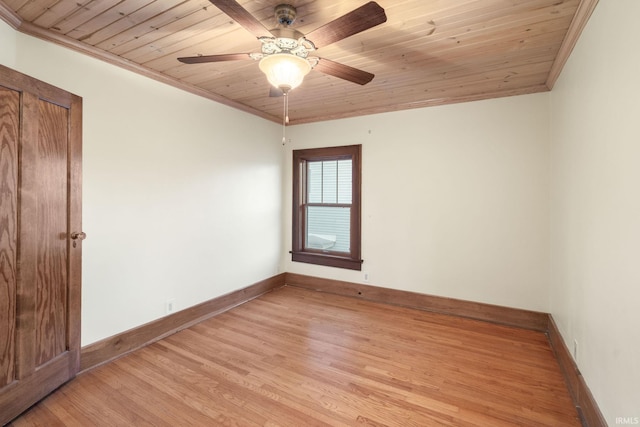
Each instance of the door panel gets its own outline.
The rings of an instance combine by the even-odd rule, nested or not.
[[[0,334],[0,424],[6,423],[76,374],[79,368],[80,334],[81,241],[70,241],[71,233],[81,231],[81,99],[62,90],[0,66],[0,147],[3,151],[0,166],[0,281],[1,303]]]
[[[67,109],[39,99],[39,119],[36,176],[38,191],[36,202],[38,242],[36,264],[37,273],[36,284],[36,365],[40,366],[67,350],[66,334],[67,290],[67,237],[70,232],[67,228],[67,170],[68,114]]]
[[[11,383],[15,377],[15,336],[16,310],[17,240],[18,151],[17,145],[19,130],[19,96],[17,92],[0,87],[0,388]]]

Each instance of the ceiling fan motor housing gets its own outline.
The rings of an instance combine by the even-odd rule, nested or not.
[[[260,37],[259,39],[262,43],[261,54],[251,54],[252,59],[260,59],[265,56],[278,53],[286,53],[303,58],[307,58],[309,53],[315,50],[314,44],[310,41],[306,39],[302,33],[289,27],[271,29],[272,37]]]

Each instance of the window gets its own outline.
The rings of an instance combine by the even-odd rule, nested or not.
[[[300,150],[293,151],[293,229],[292,260],[296,261],[357,270],[361,270],[360,232],[361,212],[360,203],[361,159],[361,145]]]

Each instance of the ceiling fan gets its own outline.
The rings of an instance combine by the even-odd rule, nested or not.
[[[363,85],[371,81],[375,75],[368,72],[326,59],[309,55],[315,50],[386,22],[387,18],[383,8],[372,1],[316,29],[306,35],[290,27],[296,19],[296,8],[288,4],[281,4],[275,7],[275,14],[278,26],[270,31],[235,0],[210,0],[210,2],[247,30],[257,37],[262,44],[261,52],[255,53],[204,55],[177,58],[182,63],[191,64],[252,59],[261,61],[259,66],[275,90],[270,91],[272,96],[284,94],[301,84],[304,77],[311,69],[358,84]]]

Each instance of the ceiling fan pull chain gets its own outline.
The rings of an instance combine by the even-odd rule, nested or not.
[[[285,91],[283,94],[284,101],[283,102],[284,105],[283,110],[283,129],[282,144],[284,147],[286,140],[286,126],[289,121],[288,114],[288,93]]]
[[[288,126],[289,122],[289,115],[288,117],[289,104],[288,93],[286,93],[285,96],[285,122]]]

